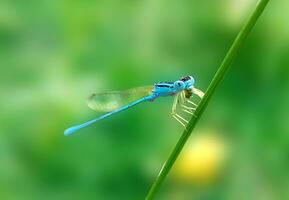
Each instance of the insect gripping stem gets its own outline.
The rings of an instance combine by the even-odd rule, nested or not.
[[[229,68],[241,46],[252,29],[269,1],[270,0],[260,0],[257,4],[256,8],[242,28],[233,43],[222,62],[210,84],[204,96],[197,107],[195,111],[196,117],[192,117],[172,152],[167,160],[163,165],[156,179],[150,189],[146,197],[146,200],[150,200],[154,198],[160,187],[176,160],[194,128],[208,104],[208,103],[215,91],[218,85],[219,85]]]

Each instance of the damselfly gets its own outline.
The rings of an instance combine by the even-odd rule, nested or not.
[[[189,121],[176,112],[177,108],[177,105],[180,105],[180,109],[188,114],[193,115],[196,108],[197,104],[190,100],[190,99],[194,93],[200,98],[202,98],[204,94],[203,92],[194,87],[195,81],[192,76],[186,76],[174,82],[161,82],[157,83],[152,86],[142,87],[135,88],[123,91],[110,92],[100,93],[95,93],[90,96],[88,100],[88,106],[92,109],[96,111],[103,111],[107,113],[85,123],[68,128],[64,131],[64,135],[68,136],[79,130],[92,124],[122,111],[130,108],[140,103],[145,102],[152,102],[156,99],[160,97],[175,96],[172,108],[172,115],[178,122],[184,126],[189,122]]]

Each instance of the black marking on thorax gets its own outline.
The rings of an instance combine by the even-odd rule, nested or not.
[[[172,88],[173,86],[173,82],[160,82],[154,85],[157,87],[159,87]]]

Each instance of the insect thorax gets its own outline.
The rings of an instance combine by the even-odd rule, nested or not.
[[[190,98],[191,97],[193,93],[192,90],[184,90],[185,96],[186,98]]]

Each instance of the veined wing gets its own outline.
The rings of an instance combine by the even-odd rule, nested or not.
[[[146,86],[144,87],[138,87],[122,91],[115,91],[99,93],[93,93],[88,99],[87,103],[89,108],[96,111],[107,112],[117,109],[134,101],[142,98],[151,94],[153,87],[154,86]]]

